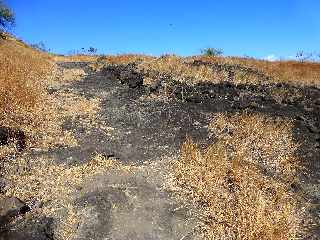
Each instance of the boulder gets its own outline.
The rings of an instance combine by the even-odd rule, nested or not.
[[[136,65],[132,63],[129,64],[117,64],[119,65],[113,64],[109,64],[105,65],[102,71],[102,72],[105,76],[113,78],[118,80],[123,84],[125,84],[129,86],[129,88],[135,88],[142,87],[143,85],[143,74],[139,72]]]

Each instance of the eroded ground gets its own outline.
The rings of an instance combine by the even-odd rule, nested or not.
[[[177,197],[171,184],[171,162],[179,158],[181,145],[190,137],[203,148],[216,141],[215,133],[209,130],[209,125],[216,114],[246,111],[263,114],[269,117],[280,117],[292,120],[294,124],[294,141],[299,144],[299,154],[307,171],[300,175],[304,196],[313,207],[310,208],[315,222],[319,222],[319,166],[320,90],[316,87],[295,87],[288,85],[260,85],[221,83],[199,83],[194,86],[167,80],[162,80],[150,87],[143,84],[143,77],[131,66],[127,66],[128,70],[122,66],[107,66],[100,71],[93,71],[87,63],[71,63],[58,63],[60,81],[56,81],[48,88],[48,92],[60,101],[63,115],[62,128],[64,140],[45,148],[30,149],[18,156],[12,156],[11,161],[18,161],[18,167],[7,171],[5,191],[26,201],[32,210],[24,216],[18,217],[11,225],[10,231],[2,231],[2,239],[194,239],[202,239],[201,231],[197,231],[203,224],[199,213],[194,205]],[[317,228],[312,228],[309,235],[317,239]],[[13,166],[9,163],[6,168]]]

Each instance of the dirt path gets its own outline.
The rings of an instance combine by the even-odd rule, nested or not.
[[[43,149],[32,149],[23,155],[24,162],[19,164],[28,170],[19,170],[19,180],[11,178],[15,195],[25,199],[33,199],[28,202],[29,206],[34,202],[35,208],[31,211],[30,219],[18,219],[11,231],[3,234],[2,239],[192,239],[196,238],[194,232],[199,222],[194,216],[194,209],[184,203],[178,202],[165,187],[168,176],[168,163],[178,155],[180,146],[188,134],[204,142],[208,136],[207,124],[210,119],[206,112],[200,112],[196,108],[191,111],[189,106],[173,102],[144,99],[146,92],[142,89],[132,89],[116,80],[108,79],[103,74],[90,71],[86,64],[62,63],[58,65],[62,72],[70,73],[86,72],[77,80],[63,81],[50,87],[48,91],[64,103],[64,108],[71,108],[64,119],[62,130],[73,137],[75,143],[59,144]],[[82,115],[81,110],[89,113]],[[80,105],[76,100],[81,98]]]
[[[147,99],[147,94],[143,89],[133,88],[114,79],[108,79],[104,74],[92,72],[85,67],[81,66],[87,73],[84,79],[69,85],[67,90],[87,98],[101,99],[100,110],[95,121],[100,123],[99,127],[86,126],[76,119],[66,119],[64,129],[73,133],[78,141],[78,146],[71,148],[56,149],[49,153],[57,163],[66,163],[70,165],[77,165],[85,163],[94,154],[100,154],[126,165],[135,166],[129,171],[125,171],[121,168],[98,175],[84,184],[81,190],[73,199],[77,210],[82,216],[75,233],[76,239],[182,239],[192,235],[197,223],[192,208],[186,207],[174,199],[164,188],[168,172],[167,162],[175,158],[178,154],[181,145],[188,135],[207,143],[208,133],[207,125],[211,114],[191,106],[169,101],[154,101],[154,99]],[[60,65],[65,68],[74,68],[73,64],[64,63]]]

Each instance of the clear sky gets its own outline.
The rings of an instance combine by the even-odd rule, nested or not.
[[[194,55],[199,53],[200,49],[207,47],[222,48],[226,55],[246,55],[258,57],[276,56],[286,57],[294,55],[298,50],[313,51],[320,51],[320,0],[197,0],[184,0],[178,1],[161,0],[157,1],[147,0],[92,0],[88,1],[82,0],[8,0],[4,1],[14,10],[17,18],[16,27],[13,32],[19,37],[30,43],[34,43],[42,41],[54,52],[67,53],[71,50],[92,46],[97,48],[100,53],[112,54],[121,53],[140,53],[158,55],[165,53],[173,53],[181,55]]]

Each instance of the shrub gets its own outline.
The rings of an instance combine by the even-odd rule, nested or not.
[[[209,47],[209,48],[202,49],[201,52],[202,54],[206,56],[210,56],[214,57],[223,55],[223,51],[222,49],[214,48]]]
[[[14,14],[11,9],[10,9],[5,5],[3,1],[0,0],[0,34],[4,32],[6,30],[11,26],[13,26],[15,22],[15,18]]]
[[[89,54],[93,54],[93,55],[97,53],[97,48],[91,47],[89,47],[87,51],[88,51]]]
[[[44,43],[45,42],[40,41],[39,43],[30,44],[30,48],[31,47],[40,51],[45,52],[49,52],[50,50],[51,49],[47,49]]]

